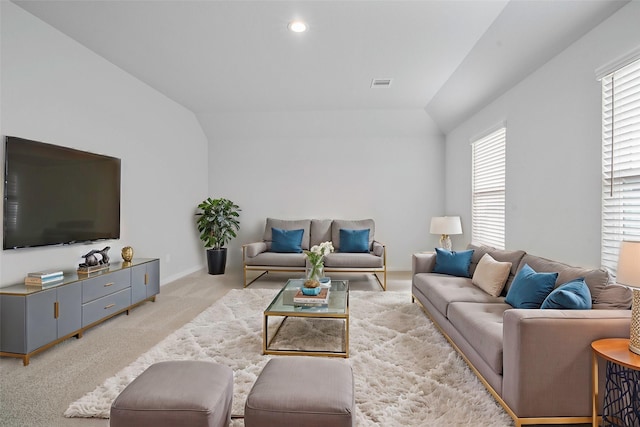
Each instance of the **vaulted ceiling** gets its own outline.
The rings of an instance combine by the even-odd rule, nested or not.
[[[104,0],[13,1],[21,7],[124,70],[196,113],[393,109],[425,109],[445,133],[550,59],[625,4],[629,0],[426,0],[328,1]],[[308,22],[308,32],[291,33],[286,26],[294,18]],[[393,79],[388,88],[371,88],[372,79]]]

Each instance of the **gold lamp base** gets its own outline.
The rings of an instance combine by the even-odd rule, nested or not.
[[[630,335],[629,350],[635,353],[640,355],[640,289],[632,288],[633,295],[632,312],[630,328]]]
[[[452,247],[452,244],[450,236],[446,234],[442,234],[440,238],[440,247],[447,250],[451,251]]]

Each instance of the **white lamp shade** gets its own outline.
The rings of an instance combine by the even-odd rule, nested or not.
[[[632,287],[640,288],[640,241],[623,241],[620,246],[619,255],[616,278],[617,283]]]
[[[449,235],[462,234],[461,220],[459,216],[447,216],[443,217],[433,217],[431,220],[430,229],[430,233],[432,234]]]

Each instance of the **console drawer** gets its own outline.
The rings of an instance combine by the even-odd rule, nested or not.
[[[119,291],[130,286],[131,282],[131,277],[129,268],[105,275],[96,276],[96,277],[88,279],[82,282],[82,300],[83,304]]]
[[[131,304],[131,291],[129,287],[118,292],[106,296],[99,299],[83,305],[82,308],[82,327],[85,327],[101,319],[109,316],[130,306]]]

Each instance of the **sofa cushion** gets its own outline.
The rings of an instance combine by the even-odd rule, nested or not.
[[[469,272],[472,277],[475,271],[477,265],[484,255],[494,248],[484,245],[479,245],[472,243],[468,244],[466,250],[474,250],[472,257],[469,268]]]
[[[496,297],[500,295],[506,283],[512,264],[511,262],[501,262],[497,261],[490,255],[486,253],[479,262],[475,271],[472,277],[472,283],[489,294]]]
[[[448,314],[448,319],[452,324],[477,352],[496,374],[502,374],[503,366],[503,313],[513,307],[505,303],[481,303],[453,302],[449,305]]]
[[[515,277],[506,297],[506,302],[515,308],[532,309],[538,309],[546,298],[554,288],[558,273],[538,273],[528,265],[525,264]]]
[[[312,219],[310,227],[310,240],[309,244],[311,248],[312,247],[320,244],[327,241],[332,241],[331,231],[332,227],[332,219]]]
[[[382,244],[376,241],[374,241],[372,251],[374,255],[381,257],[384,255],[385,251],[385,246]]]
[[[340,252],[357,253],[369,253],[369,229],[356,230],[350,229],[340,229]]]
[[[286,253],[264,252],[253,257],[245,259],[245,264],[252,266],[288,267],[296,267],[305,268],[306,258],[305,253]]]
[[[272,238],[271,251],[281,253],[302,253],[301,245],[304,232],[304,229],[286,230],[273,227],[272,230]]]
[[[285,220],[270,218],[266,219],[265,231],[262,239],[267,243],[268,250],[271,250],[272,234],[272,228],[277,228],[285,230],[290,230],[303,229],[304,231],[301,246],[302,250],[307,250],[311,247],[309,246],[310,238],[310,230],[311,220],[307,219],[297,220]]]
[[[433,272],[461,277],[471,277],[469,273],[469,267],[474,250],[468,250],[457,252],[435,247],[436,255],[436,260]]]
[[[472,284],[471,279],[435,273],[419,273],[413,276],[413,285],[421,292],[428,297],[430,301],[442,315],[447,316],[447,310],[450,303],[455,302],[497,303],[505,302],[503,297],[493,297]]]
[[[512,264],[511,270],[504,289],[503,294],[506,294],[520,266],[522,258],[525,254],[525,252],[521,250],[503,250],[484,245],[477,245],[472,243],[467,246],[467,249],[474,249],[474,254],[470,266],[470,271],[471,277],[474,273],[478,263],[486,253],[490,254],[496,261],[503,262],[511,262]]]
[[[588,287],[582,278],[579,278],[564,284],[553,290],[544,300],[540,308],[543,309],[591,309],[592,305],[590,292]]]
[[[368,241],[369,249],[371,251],[375,233],[375,223],[373,219],[353,220],[341,220],[335,219],[332,223],[331,240],[336,251],[340,251],[340,229],[355,229],[353,230],[369,229],[369,239]]]
[[[609,273],[604,269],[590,269],[570,266],[566,264],[527,254],[522,259],[520,267],[526,264],[530,265],[536,272],[558,272],[558,276],[556,282],[556,286],[573,280],[579,278],[584,278],[585,282],[589,288],[591,294],[592,300],[597,300],[599,293],[608,285],[611,280]]]
[[[357,253],[335,252],[325,255],[324,262],[325,268],[332,268],[330,267],[339,268],[383,268],[383,258],[369,253]]]
[[[620,285],[613,283],[611,283],[602,289],[592,306],[593,309],[631,309],[632,305],[632,299],[633,297],[631,289],[625,286]]]
[[[520,266],[521,261],[525,254],[525,252],[521,250],[509,250],[493,249],[488,252],[496,261],[503,262],[509,262],[512,264],[509,275],[507,279],[503,293],[505,296],[508,291],[517,273]]]

